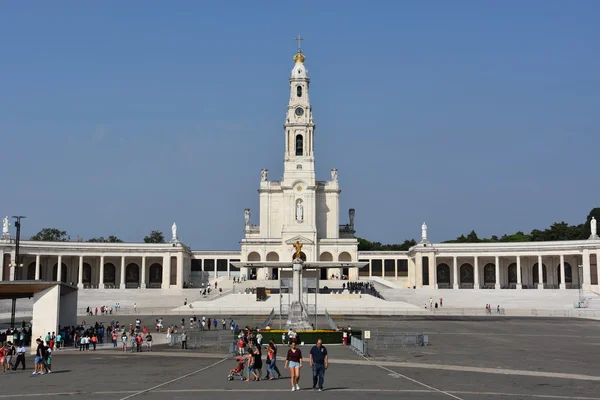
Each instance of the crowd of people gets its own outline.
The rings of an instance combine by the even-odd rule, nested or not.
[[[262,341],[262,334],[257,330],[247,328],[239,330],[237,338],[239,358],[237,358],[238,366],[230,371],[230,379],[235,375],[241,375],[242,380],[248,381],[273,380],[283,378],[277,364],[278,346],[272,337],[264,347]],[[303,366],[303,358],[301,350],[297,346],[297,333],[291,329],[286,333],[282,333],[282,343],[289,343],[289,348],[286,356],[284,368],[290,370],[291,391],[299,390],[300,371]],[[312,369],[313,382],[312,389],[323,391],[324,375],[329,363],[327,349],[322,344],[322,340],[318,339],[316,345],[311,349],[309,361]],[[265,362],[266,366],[266,372],[263,378],[263,351],[266,352]]]
[[[366,282],[352,282],[344,283],[342,286],[343,290],[347,289],[352,292],[356,292],[357,291],[363,294],[367,294],[379,298],[383,299],[383,297],[380,293],[375,287],[373,283],[368,281]]]

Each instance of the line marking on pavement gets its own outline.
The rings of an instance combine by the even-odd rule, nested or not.
[[[459,395],[496,396],[514,397],[538,399],[573,400],[600,400],[600,397],[573,396],[563,395],[527,394],[519,393],[485,392],[462,391],[448,391],[448,393]],[[280,389],[276,388],[272,389],[265,388],[259,389],[246,388],[232,389],[226,388],[220,389],[198,388],[196,389],[167,389],[157,390],[153,392],[163,394],[217,392],[236,393],[261,393],[288,392],[289,389]],[[117,395],[130,394],[135,395],[146,392],[142,392],[123,390],[125,391],[77,392],[50,393],[12,394],[8,394],[0,395],[0,398],[52,397],[57,396],[90,395]],[[385,389],[375,388],[371,389],[363,388],[334,388],[330,389],[325,389],[325,392],[358,392],[371,393],[375,392],[384,393],[441,393],[437,390],[427,389]],[[304,392],[312,392],[311,388],[300,390]]]
[[[457,400],[464,400],[464,399],[442,390],[431,386],[424,383],[408,377],[404,375],[383,366],[375,363],[376,366],[388,372],[404,378],[415,383],[434,391],[445,395],[453,398]],[[361,355],[364,359],[371,363],[372,362],[367,356]]]
[[[431,390],[445,395],[453,398],[457,400],[465,400],[461,398],[446,391],[433,387],[422,382],[399,373],[383,366],[375,364],[378,365],[376,366],[384,370],[397,375],[398,376],[406,379],[414,383],[418,384]]]
[[[126,400],[134,397],[151,391],[164,386],[178,381],[206,370],[211,368],[222,363],[229,358],[224,358],[212,364],[182,376],[154,386],[148,389],[143,390],[122,398],[119,400]]]

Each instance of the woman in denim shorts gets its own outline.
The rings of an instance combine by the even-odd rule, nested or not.
[[[291,343],[291,347],[288,352],[285,364],[286,370],[289,366],[291,379],[292,391],[299,391],[300,389],[299,385],[300,371],[302,367],[302,354],[300,349],[296,348],[296,343],[295,341]]]

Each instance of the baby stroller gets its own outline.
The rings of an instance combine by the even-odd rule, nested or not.
[[[241,379],[239,380],[245,380],[244,373],[244,367],[246,359],[244,358],[239,357],[235,359],[238,363],[237,367],[229,371],[229,373],[228,378],[227,376],[228,381],[232,381],[237,377]]]

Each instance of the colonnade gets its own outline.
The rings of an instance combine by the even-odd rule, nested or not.
[[[117,288],[121,289],[130,288],[156,288],[183,287],[184,275],[184,258],[182,253],[162,254],[158,255],[140,254],[118,255],[111,254],[81,255],[57,254],[53,255],[39,254],[22,254],[20,258],[22,267],[14,267],[9,260],[14,259],[14,253],[5,253],[0,259],[0,279],[5,280],[39,280],[63,282],[75,285],[79,288]]]

